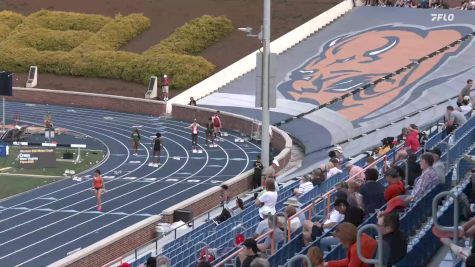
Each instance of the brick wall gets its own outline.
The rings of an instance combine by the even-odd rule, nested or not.
[[[122,112],[158,115],[164,114],[166,106],[164,102],[160,101],[107,95],[64,91],[54,90],[22,88],[14,88],[12,97],[6,97],[6,101],[17,101],[40,104],[60,105],[87,108],[100,109]]]

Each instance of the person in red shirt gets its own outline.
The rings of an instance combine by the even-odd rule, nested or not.
[[[221,130],[222,124],[220,116],[220,111],[218,110],[212,118],[214,129],[214,138],[218,138],[216,137],[219,136],[221,137]]]
[[[162,79],[161,81],[163,97],[163,100],[166,101],[169,99],[169,89],[170,81],[166,74],[164,74]]]
[[[343,247],[347,249],[347,258],[340,260],[336,260],[330,261],[325,263],[324,266],[333,267],[369,267],[369,265],[362,262],[359,258],[357,254],[357,246],[356,242],[357,238],[357,227],[352,224],[347,222],[343,222],[336,227],[334,234],[336,238],[340,241]],[[361,239],[362,251],[362,255],[367,258],[372,258],[375,254],[377,247],[377,241],[368,235],[363,233]]]
[[[101,175],[101,171],[97,169],[92,180],[92,185],[95,192],[95,194],[97,201],[97,209],[98,211],[102,211],[102,206],[101,195],[103,192],[105,188],[103,179]]]
[[[413,124],[411,124],[409,128],[408,127],[409,132],[406,138],[405,143],[405,147],[409,147],[413,152],[417,152],[417,151],[420,147],[419,136],[419,132],[417,126]]]
[[[388,182],[388,186],[386,188],[384,192],[384,197],[386,201],[388,201],[397,196],[406,194],[405,193],[405,188],[404,183],[403,183],[398,171],[396,168],[390,168],[386,173],[386,181]]]

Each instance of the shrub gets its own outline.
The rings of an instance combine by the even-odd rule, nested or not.
[[[9,26],[5,24],[1,23],[0,24],[0,39],[4,39],[5,38],[10,34],[11,30]]]
[[[205,15],[191,21],[176,29],[170,36],[151,48],[145,52],[145,54],[152,55],[168,53],[187,54],[195,55],[203,50],[215,42],[223,38],[231,33],[233,29],[231,21],[223,16],[214,17],[209,15]]]
[[[24,27],[20,30],[15,31],[4,43],[3,45],[8,45],[18,47],[31,47],[41,51],[49,50],[52,51],[69,51],[81,44],[85,40],[91,37],[93,33],[86,31],[59,31],[42,28],[37,28],[33,29]]]
[[[85,52],[99,50],[116,50],[142,32],[150,27],[150,20],[146,17],[140,14],[130,14],[132,15],[125,16],[117,15],[115,19],[107,24],[95,35],[88,39],[74,50],[76,52],[80,51]]]
[[[4,24],[10,28],[10,30],[12,30],[17,26],[22,23],[25,17],[20,14],[9,11],[1,11],[0,14],[0,21],[3,25]]]
[[[100,15],[80,14],[82,13],[67,12],[42,10],[32,14],[28,16],[25,22],[29,24],[30,27],[42,27],[54,30],[66,31],[69,30],[84,30],[94,32],[96,32],[103,28],[106,24],[113,20],[111,18]]]

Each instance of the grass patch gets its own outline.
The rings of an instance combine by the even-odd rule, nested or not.
[[[64,178],[35,178],[29,177],[4,175],[0,175],[0,199],[1,199],[21,193],[47,184],[53,182],[63,179]]]

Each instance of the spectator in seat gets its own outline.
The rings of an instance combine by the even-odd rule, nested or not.
[[[453,106],[448,106],[447,109],[446,113],[444,116],[446,133],[449,134],[453,132],[457,127],[461,125],[467,121],[466,117],[462,113],[457,110],[455,110]]]
[[[312,171],[312,184],[315,186],[317,186],[321,184],[326,178],[326,174],[323,168],[320,167]]]
[[[393,144],[394,138],[390,137],[387,137],[381,140],[382,144],[382,145],[378,150],[378,156],[380,157],[384,155],[393,148]]]
[[[475,102],[473,98],[471,96],[471,89],[473,85],[473,81],[472,79],[468,79],[465,86],[460,92],[457,99],[457,106],[461,106],[465,96],[466,96],[470,97],[470,101],[473,103]]]
[[[324,267],[323,254],[321,251],[318,247],[312,246],[314,247],[310,247],[307,253],[307,257],[308,257],[312,265],[313,266],[306,266],[304,262],[304,265],[306,267]]]
[[[322,224],[318,222],[313,223],[312,221],[308,220],[305,221],[303,227],[303,235],[304,243],[307,244],[312,241],[316,240],[316,238],[320,236],[325,232],[329,231],[333,227],[344,220],[344,215],[345,211],[339,210],[340,206],[334,206],[334,207]]]
[[[259,211],[260,217],[263,218],[263,214],[267,214],[269,213],[273,215],[276,212],[275,207],[277,201],[278,195],[277,191],[276,193],[276,188],[274,179],[273,179],[267,178],[269,179],[266,179],[265,191],[256,199],[256,205],[260,206]]]
[[[259,258],[256,258],[251,262],[250,267],[270,267],[270,265],[267,259],[261,258],[257,257]]]
[[[405,147],[407,147],[411,149],[414,153],[416,153],[420,147],[419,138],[419,132],[417,126],[413,124],[412,123],[408,129],[409,132],[406,138],[405,143]]]
[[[345,168],[348,172],[350,178],[357,180],[364,181],[365,177],[363,168],[359,167],[360,166],[355,165],[351,162],[347,162],[345,165]]]
[[[463,113],[462,114],[466,115],[471,116],[471,114],[473,110],[473,104],[472,104],[470,96],[465,96],[462,102],[460,108],[459,106],[459,111]]]
[[[338,163],[329,162],[325,164],[325,170],[326,168],[327,175],[326,177],[327,179],[337,174],[342,173],[342,171],[337,167]],[[338,160],[334,158],[335,159],[332,159],[334,162]]]
[[[400,232],[399,227],[399,216],[397,212],[393,212],[378,216],[378,224],[380,228],[383,235],[383,266],[387,266],[389,267],[393,266],[401,260],[407,253],[407,240],[405,236]]]
[[[236,197],[236,207],[233,211],[232,213],[234,213],[231,215],[235,216],[238,215],[243,212],[245,208],[244,203],[242,199],[238,197],[237,199]]]
[[[350,206],[355,207],[357,207],[363,210],[364,208],[363,202],[362,195],[359,193],[361,184],[357,181],[355,180],[351,180],[349,181],[348,182],[348,195],[347,200]]]
[[[156,267],[156,264],[157,262],[155,257],[149,257],[146,262],[145,267]]]
[[[267,214],[263,214],[262,220],[259,222],[256,228],[253,238],[255,239],[259,236],[264,234],[269,231],[269,229],[268,222],[269,218]]]
[[[305,194],[313,189],[313,184],[311,181],[311,176],[309,175],[304,175],[300,181],[299,187],[294,189],[293,192],[293,194],[297,197],[298,197]]]
[[[278,248],[278,245],[282,243],[284,241],[285,237],[284,229],[286,222],[286,220],[284,214],[280,213],[275,215],[275,218],[271,216],[268,220],[268,225],[269,229],[273,229],[273,231],[270,235],[265,238],[264,242],[257,244],[259,251],[264,252],[271,248],[272,238],[272,236],[276,245],[275,248]],[[276,225],[273,225],[273,220],[275,219]]]
[[[401,134],[397,136],[397,142],[398,144],[404,142],[409,132],[408,128],[407,127],[403,127],[401,130]]]
[[[440,158],[442,154],[441,150],[437,147],[429,151],[426,151],[432,154],[434,161],[432,168],[433,168],[436,173],[439,180],[439,183],[445,183],[446,177],[446,168],[444,162],[441,161]]]
[[[406,173],[407,178],[407,182],[410,187],[414,186],[415,181],[417,177],[421,176],[422,171],[419,164],[417,162],[417,157],[415,153],[411,150],[410,149],[406,151],[408,155],[406,165],[407,163],[407,175]]]
[[[356,228],[362,223],[364,214],[360,208],[356,207],[351,207],[348,202],[342,199],[337,199],[334,204],[335,209],[344,215],[344,219],[343,222],[347,222],[353,224]],[[320,248],[323,252],[331,249],[331,246],[338,244],[338,239],[333,236],[329,236],[324,238],[320,241]]]
[[[370,267],[361,261],[357,255],[357,246],[356,241],[357,231],[357,227],[350,223],[345,222],[338,225],[335,231],[334,235],[339,241],[343,247],[347,249],[347,257],[341,260],[335,260],[327,262],[324,266],[333,267],[340,267],[347,266],[351,267],[355,266],[364,267]],[[376,250],[377,246],[377,242],[373,238],[368,235],[363,233],[361,239],[362,251],[362,255],[367,258],[372,258]]]
[[[212,267],[211,263],[207,261],[203,261],[201,262],[200,262],[195,266],[200,267]]]
[[[284,201],[284,205],[289,206],[293,206],[296,210],[297,213],[301,211],[301,208],[299,208],[303,205],[298,201],[298,199],[294,197],[290,197],[290,199],[289,197],[285,203]],[[300,221],[301,225],[303,225],[303,224],[306,219],[305,214],[306,213],[302,212],[298,214],[298,217]]]
[[[347,200],[348,198],[348,183],[345,181],[341,181],[343,182],[340,182],[334,186],[335,190],[336,190],[335,195],[335,199],[343,199]]]
[[[244,248],[239,254],[238,258],[241,267],[250,267],[251,263],[254,259],[259,257],[259,252],[258,248],[257,243],[254,239],[247,239],[243,242],[243,246]]]
[[[343,150],[341,146],[337,145],[333,150],[329,152],[330,159],[331,158],[337,158],[342,164],[345,160],[345,158],[343,154]]]
[[[420,166],[422,170],[422,173],[420,177],[416,179],[414,188],[412,192],[412,196],[415,201],[423,196],[435,186],[440,183],[437,174],[432,167],[434,162],[434,159],[431,153],[424,153],[420,159]]]
[[[375,210],[379,208],[385,204],[384,193],[385,189],[383,185],[377,181],[379,177],[379,173],[378,170],[370,168],[365,171],[366,180],[365,184],[362,185],[360,189],[360,193],[363,197],[363,202],[365,214],[370,214],[375,212]]]
[[[405,193],[405,188],[404,183],[403,183],[398,171],[396,168],[390,168],[386,173],[385,175],[388,185],[384,192],[384,197],[386,201],[388,201],[397,196],[406,194]]]
[[[295,232],[298,228],[299,229],[302,225],[298,217],[294,217],[296,218],[291,219],[290,223],[291,233]],[[287,206],[285,209],[285,215],[289,218],[294,215],[296,214],[296,208],[292,206]]]

